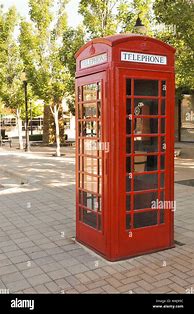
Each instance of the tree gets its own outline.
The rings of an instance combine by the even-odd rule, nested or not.
[[[116,12],[115,13],[116,8],[120,1],[116,0],[81,0],[79,6],[79,12],[83,17],[83,22],[86,27],[87,32],[91,38],[96,37],[101,37],[109,35],[116,33],[117,29]]]
[[[63,34],[67,27],[67,17],[65,9],[68,0],[59,0],[53,13],[54,5],[52,0],[29,0],[30,14],[31,21],[27,22],[23,20],[20,27],[20,48],[21,54],[27,73],[29,81],[35,95],[44,100],[45,105],[44,120],[48,122],[44,130],[51,131],[52,124],[56,124],[55,125],[55,137],[57,145],[57,156],[60,156],[60,138],[59,129],[61,132],[61,139],[64,139],[64,129],[62,101],[68,90],[68,83],[70,78],[70,74],[61,57],[62,39]],[[54,123],[53,122],[49,114],[46,120],[46,113],[48,113],[48,106],[49,106],[54,119]],[[49,142],[53,142],[53,134],[50,132]]]
[[[138,16],[140,17],[146,27],[147,31],[147,35],[151,35],[152,33],[151,27],[151,23],[153,19],[152,7],[153,1],[151,0],[135,0],[131,1],[125,0],[127,1],[123,1],[118,5],[117,12],[117,20],[119,24],[119,28],[120,28],[122,32],[134,32],[134,26],[136,22]]]
[[[84,43],[84,39],[85,35],[84,30],[82,26],[78,26],[77,29],[72,28],[70,27],[64,32],[63,37],[63,45],[61,51],[61,58],[64,62],[64,66],[68,68],[70,75],[70,76],[67,87],[68,95],[67,99],[67,103],[72,114],[75,115],[75,79],[76,65],[75,54]]]
[[[193,24],[194,18],[194,4],[193,0],[156,0],[154,5],[154,9],[156,17],[159,23],[163,23],[167,25],[172,26],[172,30],[167,28],[166,32],[159,33],[158,36],[163,40],[172,45],[176,48],[176,85],[178,93],[181,94],[182,92],[194,90],[194,28]]]
[[[14,35],[15,28],[18,22],[18,15],[16,11],[15,7],[10,8],[6,13],[3,12],[3,8],[1,6],[0,11],[0,70],[0,101],[3,105],[3,106],[14,110],[17,115],[18,133],[19,137],[20,149],[23,149],[22,132],[22,124],[20,115],[22,106],[24,103],[23,96],[22,83],[20,79],[21,72],[23,67],[20,57],[18,46],[15,40]]]
[[[124,32],[128,31],[133,32],[134,26],[137,18],[139,14],[148,30],[150,27],[150,18],[152,15],[151,7],[152,9],[152,0],[135,0],[131,1],[125,0],[86,0],[81,0],[79,7],[79,12],[83,17],[83,22],[85,26],[90,38],[97,37],[101,37],[117,33],[118,32]]]

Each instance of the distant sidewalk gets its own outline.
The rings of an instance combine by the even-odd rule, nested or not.
[[[67,170],[65,166],[70,160],[72,165],[72,159],[74,159],[75,153],[75,148],[71,147],[62,147],[62,157],[55,157],[55,148],[47,147],[41,147],[37,146],[32,148],[30,152],[21,151],[17,149],[3,146],[5,147],[0,147],[0,172],[16,179],[22,184],[32,183],[39,182],[46,182],[52,179],[58,181],[62,181],[62,174]]]

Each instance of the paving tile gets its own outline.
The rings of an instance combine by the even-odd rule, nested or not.
[[[168,285],[172,284],[172,281],[168,279],[163,279],[159,281],[153,283],[153,286],[157,287],[157,288]]]
[[[79,284],[80,284],[80,281],[74,276],[72,275],[65,278],[65,279],[68,283],[74,287]]]
[[[66,267],[66,268],[69,272],[70,273],[74,275],[80,273],[87,271],[88,269],[85,265],[81,264],[78,264],[76,265]]]
[[[1,203],[0,213],[1,217],[0,224],[0,288],[4,286],[3,279],[14,292],[27,293],[38,292],[49,293],[99,293],[103,294],[112,293],[183,293],[194,284],[194,224],[193,205],[194,197],[193,188],[177,185],[177,206],[178,210],[175,215],[176,239],[186,244],[171,249],[114,263],[107,262],[73,241],[71,237],[75,235],[75,194],[74,171],[74,156],[58,160],[54,159],[41,159],[39,154],[37,161],[36,154],[26,160],[25,154],[13,158],[11,154],[5,157],[1,154],[2,148],[0,148],[0,164],[7,162],[11,167],[13,159],[15,168],[22,163],[23,169],[34,169],[34,163],[38,171],[31,172],[31,177],[39,177],[38,185],[28,185],[29,191],[17,190],[21,192],[7,195],[0,195]],[[184,179],[185,173],[189,171],[185,179],[193,177],[192,169],[178,167],[179,176]],[[47,169],[51,161],[55,166],[55,174],[45,170],[44,177],[40,178],[40,171]],[[61,238],[61,231],[65,232],[65,238]],[[162,266],[163,261],[167,261],[167,267]],[[26,207],[30,199],[31,209]],[[32,267],[27,266],[30,260]],[[97,268],[95,261],[100,262]],[[52,158],[45,155],[44,158]]]
[[[88,283],[90,284],[87,284],[88,289],[91,290],[97,288],[102,287],[108,284],[107,283],[105,280],[99,280],[99,281]]]
[[[155,287],[153,285],[144,280],[139,280],[141,281],[136,281],[136,282],[138,286],[146,291],[149,291],[153,289]]]
[[[90,283],[92,281],[83,273],[79,274],[76,274],[75,276],[81,283],[86,284]]]
[[[64,279],[63,277],[62,279],[58,279],[53,282],[59,287],[60,291],[61,291],[65,290],[64,291],[73,288],[71,287],[75,285],[72,285],[66,280],[67,278]],[[71,278],[69,276],[68,279],[68,280],[73,283],[73,281],[69,279]],[[78,284],[80,284],[79,280],[78,282],[77,280],[75,286]],[[46,286],[48,285],[46,284],[45,284]]]
[[[138,287],[137,283],[133,282],[135,283],[131,283],[124,285],[123,285],[117,288],[117,289],[120,293],[124,293],[129,294],[133,293],[133,290],[137,288],[138,288]]]
[[[23,279],[25,280],[14,281],[16,282],[8,283],[6,286],[8,290],[9,288],[10,293],[12,293],[19,292],[19,291],[27,289],[27,288],[31,288],[31,287],[30,283],[27,280]]]
[[[50,278],[45,274],[40,274],[42,275],[38,275],[31,277],[28,278],[28,282],[33,286],[37,286],[38,285],[43,284],[50,281]]]
[[[106,280],[108,283],[109,284],[115,288],[117,288],[121,286],[122,285],[121,281],[118,280],[112,277],[108,278],[106,278]]]
[[[50,263],[43,265],[41,265],[41,269],[45,272],[47,273],[48,272],[55,271],[62,268],[62,265],[57,262],[52,262],[54,263]]]
[[[107,286],[103,286],[102,288],[106,293],[111,294],[115,293],[118,294],[119,292],[117,289],[110,285],[105,285]]]
[[[8,266],[0,267],[0,276],[16,272],[17,270],[17,268],[13,265],[6,265]]]
[[[53,281],[46,283],[43,285],[52,293],[59,293],[61,290],[59,286]]]
[[[34,289],[35,289],[37,293],[44,294],[48,294],[51,292],[47,289],[48,288],[44,286],[46,285],[37,285],[39,286],[35,286]]]
[[[136,275],[137,276],[134,276],[127,278],[123,280],[122,281],[123,284],[129,284],[127,283],[137,282],[141,280],[140,276]]]
[[[22,273],[25,278],[34,277],[32,276],[40,275],[44,273],[41,269],[42,268],[36,267],[29,267],[29,269],[23,270]]]
[[[19,271],[16,272],[4,275],[1,276],[1,280],[6,284],[11,283],[16,281],[23,280],[25,279]]]
[[[67,270],[63,269],[60,269],[50,272],[47,273],[50,278],[54,280],[63,278],[69,276],[70,274]]]

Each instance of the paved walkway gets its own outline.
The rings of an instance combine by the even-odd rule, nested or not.
[[[7,288],[12,293],[16,292],[23,293],[185,293],[194,288],[194,188],[176,183],[176,198],[177,202],[176,221],[176,240],[185,244],[181,246],[179,245],[172,249],[134,258],[124,261],[113,263],[108,262],[89,250],[74,242],[75,230],[75,188],[74,165],[74,148],[63,148],[64,157],[57,158],[52,156],[54,149],[45,149],[41,153],[38,148],[33,148],[32,154],[6,148],[0,148],[0,291]],[[176,181],[194,178],[194,158],[176,159]]]

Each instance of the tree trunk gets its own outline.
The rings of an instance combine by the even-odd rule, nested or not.
[[[60,139],[60,135],[59,120],[59,108],[56,103],[55,105],[54,103],[54,107],[53,108],[51,107],[50,106],[51,110],[51,111],[53,115],[55,123],[55,130],[56,146],[56,156],[59,157],[61,156]]]
[[[47,144],[52,144],[56,142],[56,132],[55,121],[53,111],[54,110],[50,110],[54,108],[53,105],[47,106],[49,105],[45,105],[44,108],[44,112],[43,131],[43,142]],[[61,104],[58,105],[58,121],[60,138],[60,142],[63,143],[64,141],[64,126],[63,113],[63,109]]]
[[[17,109],[17,125],[18,129],[19,145],[19,149],[22,150],[23,150],[24,146],[23,148],[23,144],[22,129],[22,121],[20,117],[20,111],[21,110]]]

